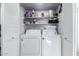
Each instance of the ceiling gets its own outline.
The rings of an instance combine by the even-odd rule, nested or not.
[[[58,6],[60,3],[20,3],[20,5],[21,5],[26,9],[32,9],[39,10],[43,10],[54,9],[55,10]]]

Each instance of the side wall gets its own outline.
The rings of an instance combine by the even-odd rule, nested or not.
[[[60,19],[59,28],[61,29],[59,29],[61,33],[62,37],[62,55],[66,56],[70,56],[73,55],[73,8],[71,7],[73,7],[71,3],[63,3],[62,6],[62,15],[61,13],[62,18]]]

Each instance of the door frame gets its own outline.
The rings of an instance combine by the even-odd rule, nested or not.
[[[72,4],[73,6],[73,56],[77,56],[78,50],[79,49],[78,46],[78,40],[79,38],[78,36],[79,32],[78,34],[79,30],[78,31],[79,27],[79,20],[78,22],[79,18],[78,20],[79,10],[79,4],[78,3],[74,3]]]

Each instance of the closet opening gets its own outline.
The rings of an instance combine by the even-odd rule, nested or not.
[[[21,48],[20,46],[21,50],[21,55],[30,56],[28,55],[33,56],[37,56],[35,55],[39,56],[43,56],[48,55],[46,56],[50,55],[48,56],[52,55],[50,56],[54,55],[52,56],[57,55],[61,55],[61,37],[58,30],[59,19],[58,16],[62,11],[62,4],[60,3],[20,3],[20,11],[21,27]]]

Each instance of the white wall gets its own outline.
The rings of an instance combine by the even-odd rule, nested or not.
[[[17,3],[2,3],[1,8],[1,17],[2,31],[2,42],[1,40],[2,44],[2,55],[7,56],[15,56],[19,55],[19,43],[20,35],[19,37],[20,33],[20,24],[19,11],[19,4]]]
[[[24,32],[24,24],[23,19],[24,21],[24,15],[26,11],[23,7],[24,6],[20,6],[20,31],[22,35]]]
[[[22,44],[21,46],[22,42],[21,40],[22,40],[21,36],[23,35],[25,30],[24,21],[23,22],[24,18],[24,15],[26,11],[23,7],[23,6],[20,5],[20,20],[19,18],[20,22],[20,49],[19,47],[20,52],[19,50],[20,56],[22,52],[21,49],[22,51]]]
[[[73,55],[73,13],[72,4],[70,3],[63,3],[62,6],[63,11],[62,9],[62,16],[61,14],[62,18],[60,20],[59,26],[62,37],[62,55],[67,55],[65,56]]]

